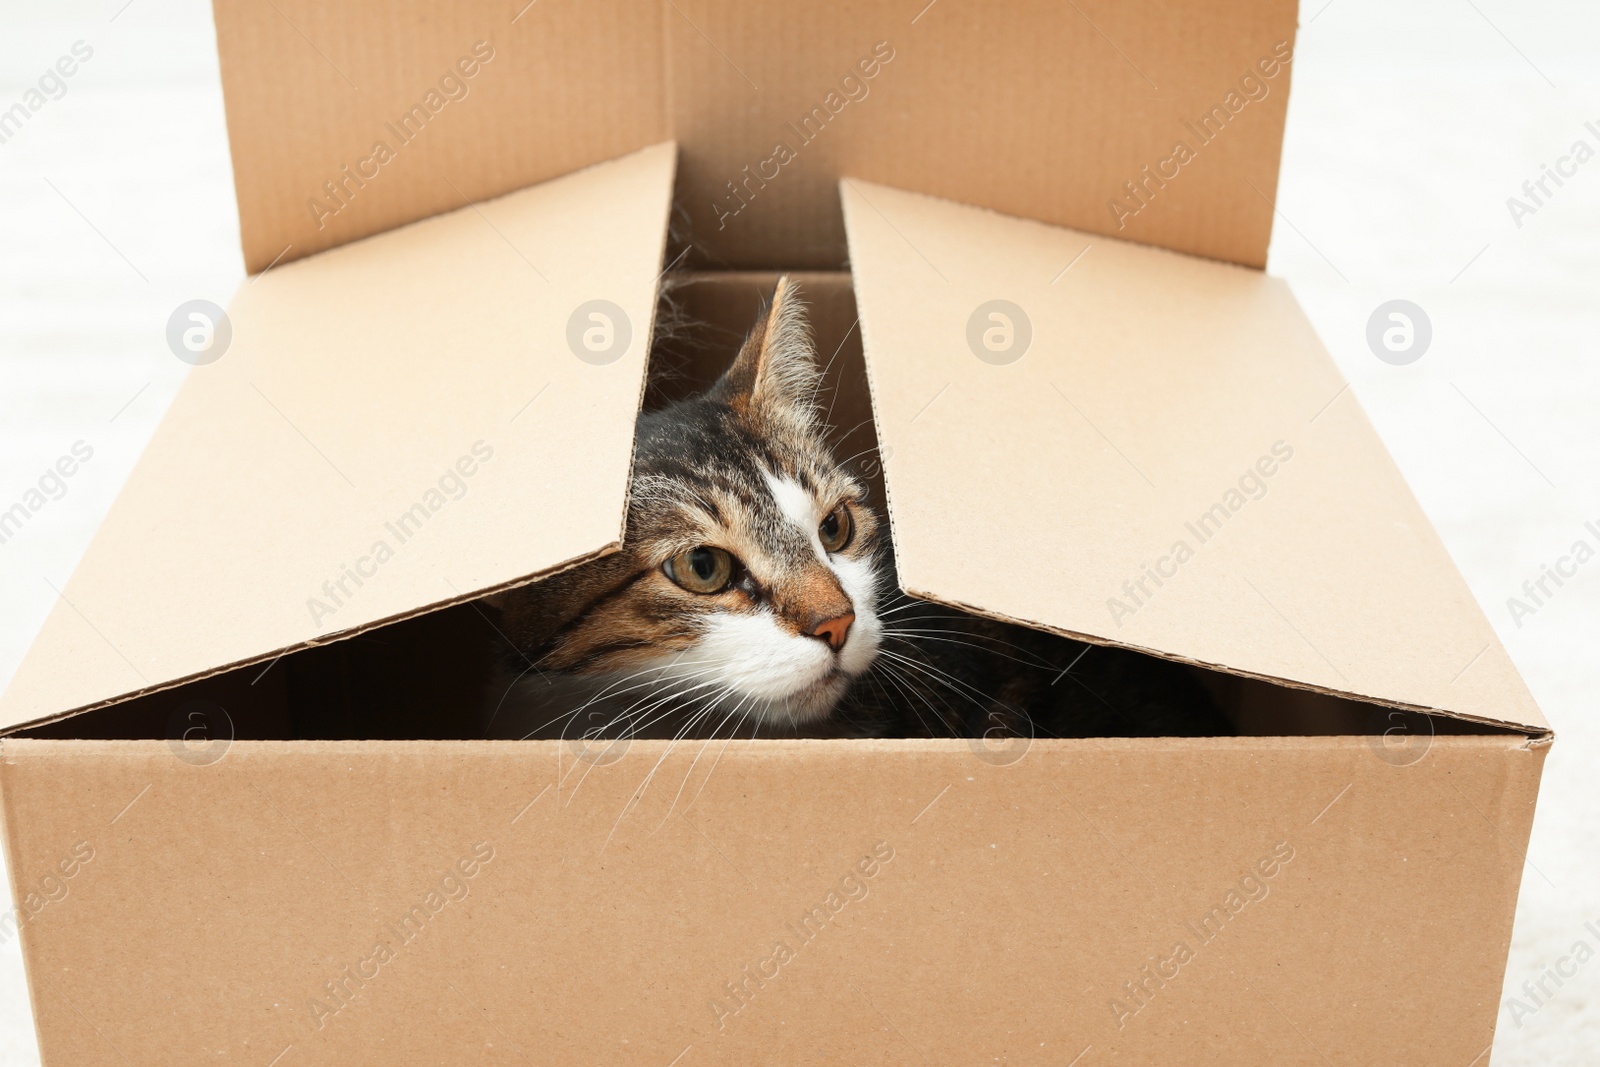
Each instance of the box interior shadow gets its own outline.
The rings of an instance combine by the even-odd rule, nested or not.
[[[490,698],[488,680],[500,640],[495,611],[482,603],[456,605],[284,655],[266,665],[256,664],[20,732],[21,737],[95,739],[178,738],[198,727],[212,737],[219,728],[237,739],[467,739],[483,737]],[[658,408],[704,389],[725,369],[773,288],[775,272],[670,273],[664,281],[644,401],[645,409]],[[1390,733],[1494,734],[1515,732],[1441,716],[1426,717],[1382,706],[1190,666],[1222,707],[1239,735],[1384,735]],[[835,455],[867,483],[881,512],[884,488],[850,276],[845,271],[795,274],[808,305],[820,360],[826,367],[821,403],[826,410]]]

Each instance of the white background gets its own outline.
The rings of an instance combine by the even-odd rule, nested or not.
[[[1270,271],[1288,278],[1560,735],[1547,766],[1509,961],[1507,997],[1569,950],[1588,919],[1600,926],[1600,714],[1600,559],[1518,627],[1506,601],[1600,519],[1595,465],[1600,442],[1600,159],[1590,161],[1518,228],[1505,202],[1581,138],[1600,149],[1600,6],[1575,2],[1310,0],[1302,11]],[[202,296],[224,305],[243,274],[209,4],[190,0],[36,4],[0,2],[0,106],[8,106],[79,39],[95,50],[80,72],[0,152],[0,505],[9,506],[79,439],[95,456],[0,555],[0,685],[9,678],[188,369],[164,347],[165,319],[180,302]],[[1594,1062],[1600,1045],[1600,962],[1591,962],[1534,1015],[1516,1022],[1503,1006],[1493,1056],[1496,1065]],[[1405,368],[1382,364],[1365,345],[1365,323],[1376,305],[1398,297],[1424,307],[1435,331],[1429,352]],[[37,1063],[20,953],[15,939],[0,947],[0,1063]],[[1442,914],[1439,936],[1473,937]]]

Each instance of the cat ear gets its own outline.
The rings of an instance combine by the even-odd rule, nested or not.
[[[768,415],[810,422],[815,419],[815,398],[820,377],[808,319],[796,285],[786,274],[778,279],[770,305],[756,323],[718,387],[732,406]]]

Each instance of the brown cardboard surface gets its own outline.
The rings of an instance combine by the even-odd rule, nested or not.
[[[214,11],[245,260],[251,272],[505,193],[669,139],[663,108],[659,6],[621,0],[582,3],[474,2],[401,9],[379,2],[324,4],[311,0],[215,0]],[[330,214],[311,208],[319,200]]]
[[[1431,526],[1283,282],[1253,271],[1089,235],[848,179],[842,184],[863,338],[885,468],[900,581],[912,593],[1088,638],[1340,694],[1544,731],[1549,728]],[[1004,328],[980,308],[1009,300],[1016,344],[1030,321],[1030,345],[980,359],[983,329]]]
[[[597,1063],[648,1067],[800,1062],[993,1063],[1472,1063],[1489,1046],[1543,750],[1518,737],[1442,737],[1407,767],[1384,762],[1363,738],[1040,741],[1008,767],[981,761],[962,741],[741,742],[694,762],[702,747],[638,742],[613,764],[579,763],[561,742],[235,743],[218,762],[199,767],[175,758],[165,742],[0,741],[0,778],[14,891],[24,902],[75,848],[93,853],[21,929],[45,1064]],[[1190,956],[1159,981],[1144,978],[1182,942]],[[409,940],[395,928],[414,906],[424,910]],[[1273,852],[1293,857],[1241,884]],[[893,857],[844,882],[873,851]],[[790,927],[820,908],[812,938]],[[1142,1006],[1122,984],[1148,982]],[[464,859],[475,873],[444,882]]]
[[[373,0],[331,5],[305,0],[216,0],[216,21],[246,263],[252,271],[545,179],[672,136],[684,146],[680,192],[695,263],[723,267],[838,268],[845,248],[834,181],[845,173],[1042,219],[1259,267],[1265,262],[1290,76],[1297,7],[1288,0],[1205,0],[1147,5],[1027,2],[997,6],[919,0],[798,0],[778,6],[726,0],[609,0],[581,5],[560,0],[475,0],[414,12]]]
[[[232,345],[218,361],[192,371],[0,704],[0,723],[8,727],[171,684],[482,593],[606,550],[619,539],[674,169],[674,148],[669,144],[268,272],[244,283],[231,306]],[[607,364],[580,359],[567,341],[574,314],[591,300],[610,300],[631,322],[631,343]]]

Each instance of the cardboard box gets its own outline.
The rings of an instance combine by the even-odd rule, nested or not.
[[[41,1048],[46,1064],[713,1063],[1481,1063],[1490,1045],[1526,842],[1550,731],[1421,511],[1282,282],[1263,276],[1296,13],[1282,0],[1148,7],[801,2],[761,11],[728,2],[461,4],[422,15],[380,5],[220,0],[216,13],[246,259],[253,273],[231,304],[232,347],[190,376],[3,699],[0,768],[6,847]],[[886,491],[902,583],[914,595],[1195,665],[1238,721],[1239,737],[1197,739],[768,741],[669,746],[473,740],[488,622],[471,601],[616,548],[638,406],[714,375],[779,268],[801,271],[838,398],[834,423]],[[661,284],[705,327],[698,341],[647,357]]]

